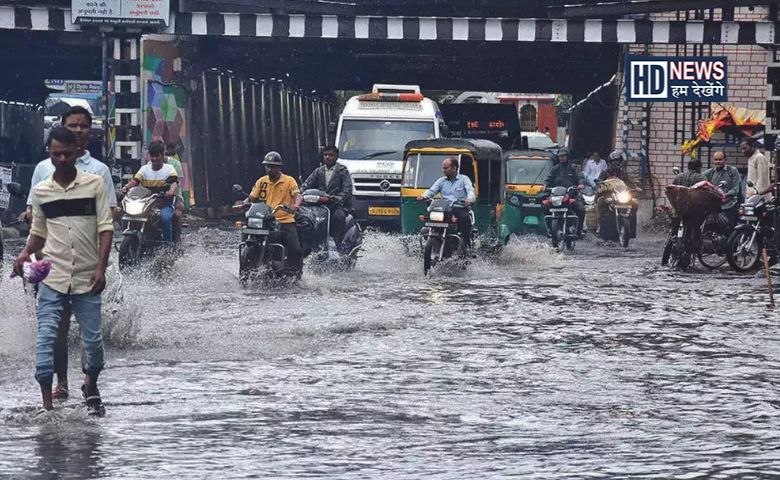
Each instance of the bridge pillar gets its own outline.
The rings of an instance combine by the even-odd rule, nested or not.
[[[109,79],[109,94],[112,99],[108,111],[108,139],[109,159],[113,158],[121,172],[123,183],[131,178],[141,165],[142,145],[141,126],[142,122],[140,72],[140,36],[116,36],[107,38],[111,55]]]

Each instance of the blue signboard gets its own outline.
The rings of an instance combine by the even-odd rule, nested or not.
[[[665,57],[643,56],[627,56],[626,65],[626,102],[724,102],[728,100],[728,74],[726,57]]]

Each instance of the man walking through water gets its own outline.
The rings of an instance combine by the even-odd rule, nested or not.
[[[113,224],[107,199],[107,192],[101,177],[76,169],[78,142],[74,133],[63,127],[55,127],[51,132],[47,142],[54,172],[34,188],[32,225],[28,242],[16,260],[15,267],[16,274],[22,274],[24,264],[31,261],[30,255],[42,249],[44,256],[52,262],[51,271],[39,286],[37,301],[36,377],[41,389],[44,411],[52,410],[53,353],[60,317],[65,304],[69,301],[79,324],[86,354],[85,383],[82,387],[89,415],[103,416],[105,412],[97,385],[98,376],[103,367],[103,349],[101,317],[101,293],[105,287],[105,274],[112,240]]]

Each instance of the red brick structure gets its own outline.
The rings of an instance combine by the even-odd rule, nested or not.
[[[672,169],[676,166],[683,168],[689,159],[680,153],[680,147],[683,141],[693,138],[698,120],[709,116],[709,104],[639,103],[625,103],[625,89],[621,89],[614,148],[636,154],[643,152],[643,134],[649,138],[646,144],[651,174],[657,198],[663,203],[663,186],[669,183],[673,177]],[[766,109],[767,93],[767,66],[771,55],[766,47],[757,45],[641,45],[635,44],[628,47],[630,54],[646,54],[660,56],[688,55],[693,56],[728,56],[729,102],[739,107],[761,110]],[[746,159],[738,152],[735,138],[727,138],[723,133],[716,133],[711,144],[699,147],[699,157],[706,168],[710,165],[712,152],[723,149],[730,164],[740,167],[746,167]],[[767,7],[738,7],[735,12],[734,21],[767,21],[769,14]],[[685,12],[657,14],[653,18],[675,20],[686,20]],[[640,177],[640,165],[638,159],[630,159],[629,164],[629,173],[636,178]],[[721,9],[715,9],[713,20],[721,20]],[[645,131],[645,119],[649,114],[649,125]],[[689,12],[691,20],[694,12]]]

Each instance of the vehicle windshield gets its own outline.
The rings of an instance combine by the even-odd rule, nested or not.
[[[506,181],[508,184],[519,185],[543,184],[550,172],[554,163],[550,160],[510,159],[506,163]]]
[[[387,160],[396,160],[401,158],[406,144],[410,141],[435,138],[434,121],[421,121],[417,122],[409,121],[381,120],[343,120],[339,144],[340,155],[345,159],[352,160],[368,159]]]
[[[539,135],[525,135],[528,140],[528,148],[538,150],[545,150],[549,149],[556,148],[556,143],[552,141],[552,139],[546,135],[543,134]]]
[[[415,154],[407,157],[406,167],[403,176],[403,187],[412,188],[430,188],[433,184],[437,180],[444,175],[442,171],[442,164],[445,158],[452,157],[456,157],[460,165],[461,159],[461,155],[434,154]]]

